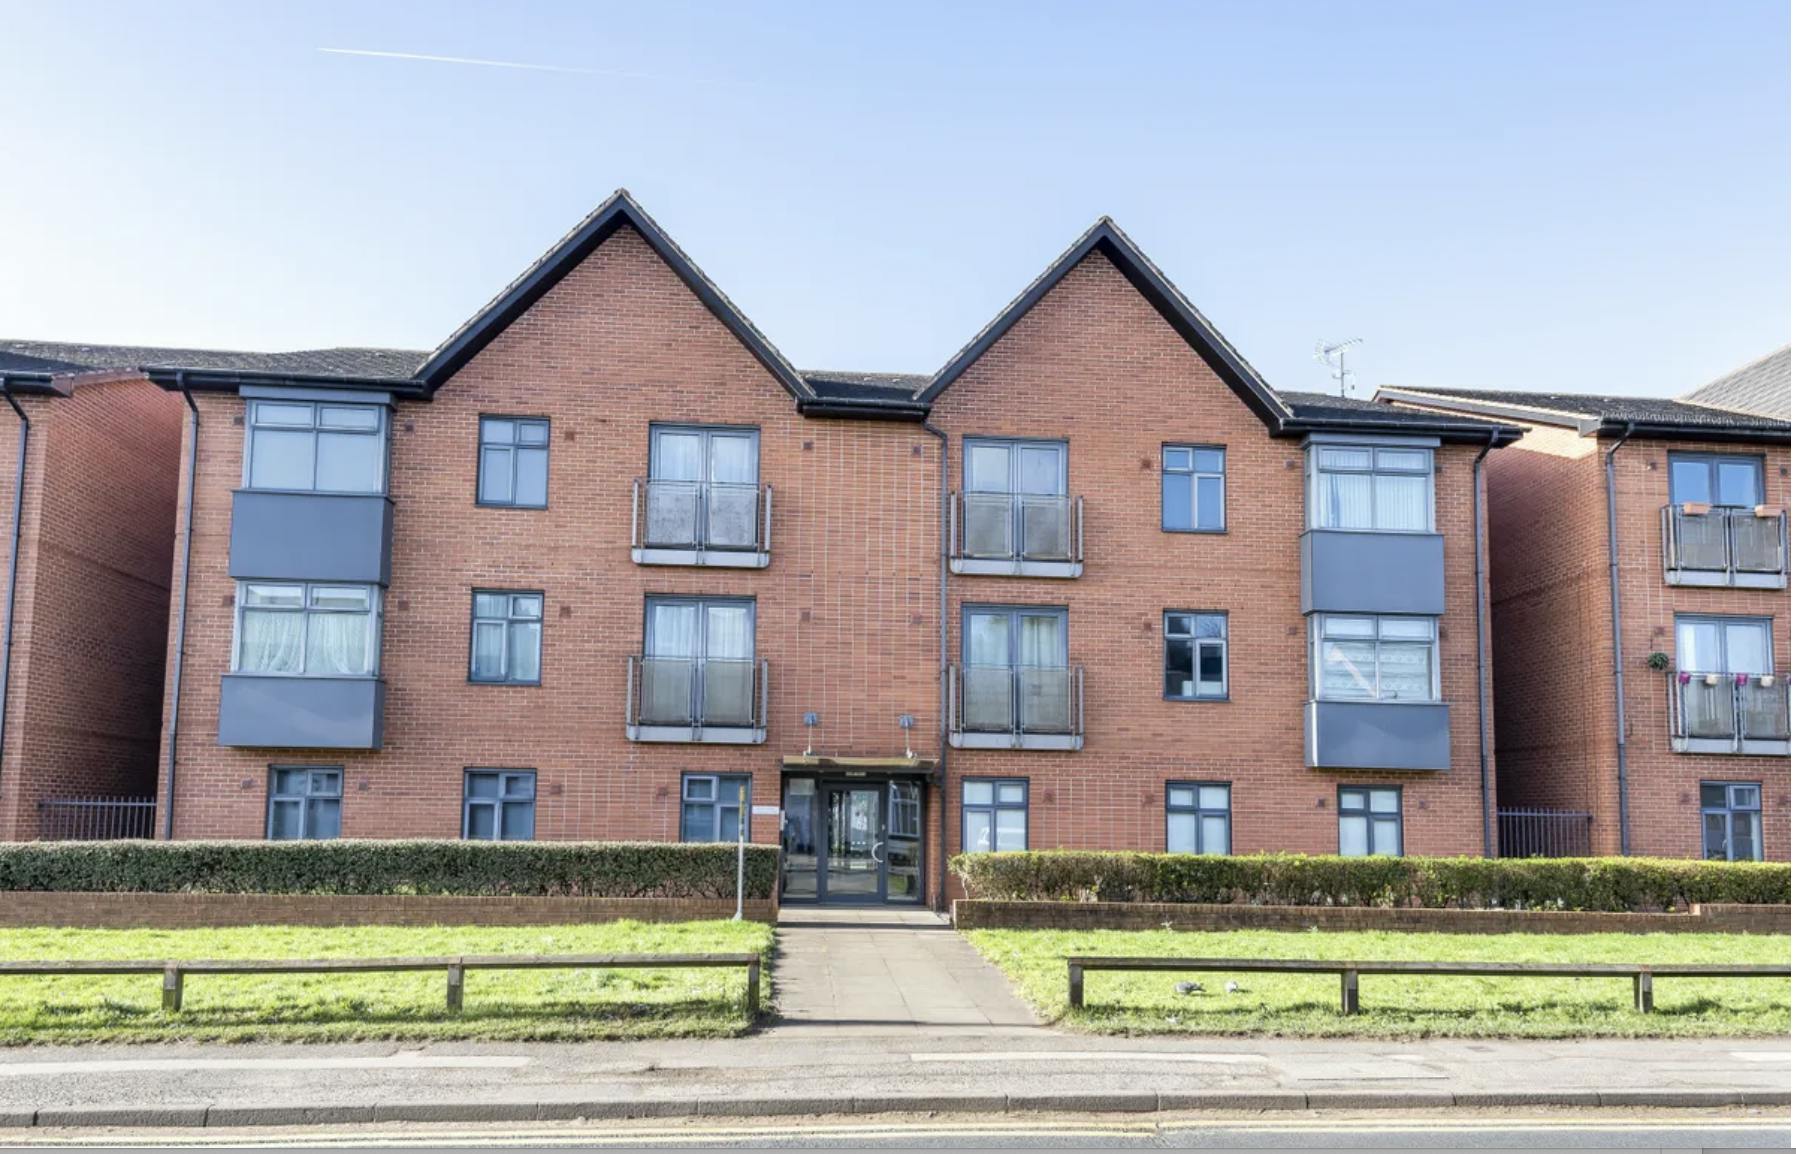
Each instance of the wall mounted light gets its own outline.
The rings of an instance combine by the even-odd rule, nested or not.
[[[807,730],[807,741],[804,756],[809,757],[813,756],[812,739],[815,729],[820,723],[819,713],[812,711],[808,711],[803,714],[803,723]]]
[[[908,714],[903,714],[898,718],[898,723],[905,736],[905,755],[907,759],[915,758],[911,747],[910,734],[915,724],[915,716]]]

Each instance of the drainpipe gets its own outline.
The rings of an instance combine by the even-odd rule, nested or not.
[[[936,910],[944,913],[948,908],[948,815],[949,801],[947,768],[949,744],[948,739],[948,556],[949,496],[947,466],[949,441],[946,433],[925,420],[920,427],[938,441],[940,451],[938,461],[939,485],[938,602],[938,725],[939,745],[937,767],[938,791],[938,843],[937,854],[939,877]]]
[[[193,515],[200,428],[200,415],[187,384],[185,372],[177,372],[176,383],[190,411],[189,426],[190,448],[183,513],[183,535],[179,599],[177,603],[174,663],[172,672],[168,735],[168,768],[163,809],[163,840],[172,840],[173,833],[177,745],[185,645],[185,627],[193,530]]]
[[[1482,479],[1485,459],[1497,443],[1499,433],[1493,429],[1488,442],[1473,461],[1473,521],[1475,624],[1475,663],[1477,679],[1477,700],[1479,787],[1481,811],[1483,856],[1489,858],[1493,856],[1492,835],[1490,817],[1490,769],[1487,748],[1489,723],[1487,716],[1487,653],[1484,622],[1485,601]]]
[[[1634,422],[1628,420],[1621,435],[1605,453],[1605,470],[1612,640],[1613,677],[1615,698],[1617,775],[1620,853],[1626,857],[1630,852],[1628,805],[1628,783],[1621,618],[1620,580],[1614,455],[1634,432]]]
[[[31,422],[13,394],[11,382],[0,379],[0,392],[19,419],[19,429],[14,499],[11,517],[10,544],[6,597],[6,615],[3,640],[0,644],[0,767],[3,767],[7,712],[6,707],[10,685],[10,670],[14,631],[17,580],[22,528],[22,505]]]

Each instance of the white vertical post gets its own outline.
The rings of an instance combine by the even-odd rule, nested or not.
[[[746,833],[750,816],[747,799],[747,784],[743,782],[738,784],[738,851],[735,922],[743,919],[744,896]]]

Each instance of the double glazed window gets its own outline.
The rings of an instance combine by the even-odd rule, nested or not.
[[[710,724],[722,726],[748,726],[756,716],[755,679],[754,603],[747,599],[649,598],[645,626],[641,720],[651,724]]]
[[[470,680],[493,683],[540,684],[543,605],[543,594],[534,592],[478,591],[474,592]]]
[[[481,417],[480,422],[480,442],[478,503],[484,505],[535,508],[547,507],[549,421],[536,418]]]
[[[1425,532],[1433,530],[1433,452],[1426,448],[1382,448],[1323,444],[1310,446],[1312,481],[1310,524],[1312,528],[1398,532]]]
[[[653,545],[752,550],[760,539],[758,433],[752,429],[668,426],[655,426],[651,428],[650,469],[646,533],[648,542]]]
[[[239,582],[235,672],[274,675],[333,677],[362,677],[375,675],[378,667],[379,590],[374,586],[310,583]]]
[[[1672,453],[1669,459],[1671,498],[1672,504],[1696,503],[1715,506],[1752,507],[1764,503],[1763,462],[1759,457],[1715,454],[1709,455]]]
[[[384,406],[291,401],[252,400],[248,404],[248,442],[245,475],[247,487],[262,490],[379,494],[385,491],[386,459],[386,412]]]
[[[1027,781],[1022,779],[965,779],[963,783],[962,813],[963,821],[962,852],[1019,851],[1027,849]]]
[[[1075,552],[1071,503],[1067,496],[1067,444],[1060,442],[984,439],[968,438],[964,443],[964,494],[960,551],[967,557],[989,559],[1022,558],[1043,561],[1071,561]]]
[[[718,775],[687,774],[682,782],[681,840],[688,842],[734,842],[738,840],[745,804],[749,796],[750,779],[745,775]]]
[[[1678,616],[1676,622],[1677,670],[1684,673],[1764,675],[1773,673],[1771,621],[1759,618],[1711,618]]]
[[[1174,853],[1226,855],[1230,853],[1230,785],[1223,783],[1203,783],[1173,782],[1168,784],[1166,795],[1167,852]]]
[[[1072,675],[1068,667],[1066,610],[1059,608],[1017,607],[968,607],[963,620],[963,660],[960,722],[968,732],[1067,732],[1073,724]]]
[[[1401,793],[1400,788],[1341,787],[1338,792],[1339,851],[1342,856],[1402,856]]]
[[[275,767],[270,769],[267,824],[267,837],[272,840],[329,839],[339,837],[342,791],[342,771],[340,767],[321,768],[305,767]]]
[[[1167,446],[1162,449],[1162,524],[1165,531],[1219,532],[1225,530],[1225,454],[1223,449],[1194,446]]]
[[[1174,699],[1218,699],[1227,697],[1227,617],[1223,614],[1170,611],[1164,614],[1165,660],[1164,696]]]
[[[1438,699],[1437,628],[1433,618],[1393,616],[1353,616],[1329,614],[1316,616],[1313,626],[1312,648],[1316,656],[1315,685],[1319,700],[1397,701],[1432,701]]]
[[[534,770],[467,770],[464,776],[463,837],[468,839],[510,841],[532,840],[534,836],[536,777]]]
[[[1703,830],[1703,856],[1708,860],[1763,861],[1761,798],[1761,786],[1757,783],[1703,782],[1700,787]]]

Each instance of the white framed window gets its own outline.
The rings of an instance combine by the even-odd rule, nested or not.
[[[1372,701],[1439,701],[1438,630],[1434,617],[1319,614],[1313,620],[1314,688],[1317,700]]]
[[[1020,851],[1028,848],[1028,784],[1026,779],[970,778],[963,780],[962,814],[963,822],[962,852]]]
[[[1433,449],[1424,447],[1387,447],[1317,443],[1310,446],[1311,492],[1309,524],[1310,528],[1391,532],[1431,532],[1434,527],[1434,472]]]
[[[380,591],[377,586],[310,582],[241,582],[237,586],[233,671],[265,675],[332,677],[370,677],[377,674],[379,662]]]
[[[1164,697],[1177,700],[1225,699],[1228,695],[1227,672],[1227,614],[1168,611],[1164,615]]]
[[[1167,853],[1228,855],[1231,851],[1231,786],[1227,783],[1205,782],[1168,782],[1166,789]]]
[[[1343,856],[1403,856],[1402,830],[1401,790],[1397,787],[1340,787],[1338,791],[1339,853]]]
[[[386,491],[386,409],[383,405],[256,399],[248,402],[244,484],[254,490],[378,494]]]
[[[1162,529],[1168,532],[1222,532],[1226,530],[1225,449],[1216,446],[1168,445],[1162,448]]]

